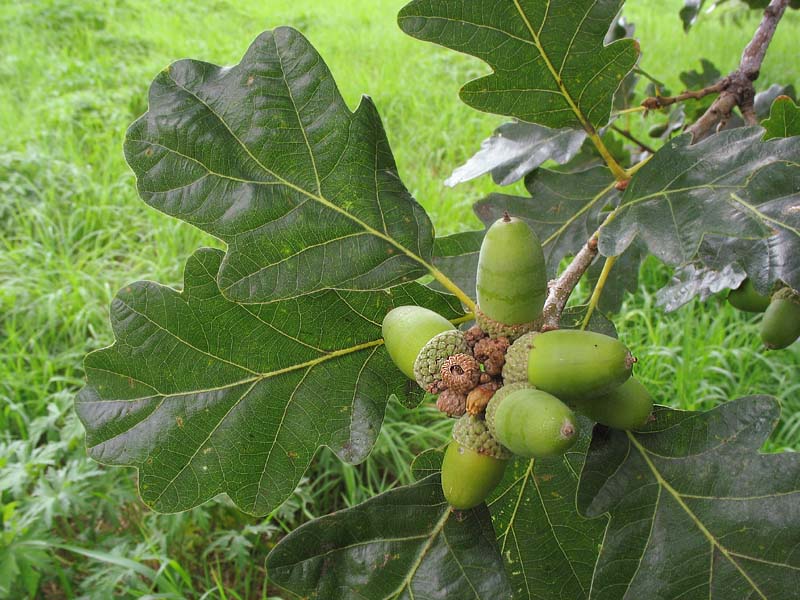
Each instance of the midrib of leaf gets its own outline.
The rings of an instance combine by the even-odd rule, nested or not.
[[[661,487],[667,491],[675,500],[687,515],[714,547],[716,547],[736,569],[749,584],[752,588],[763,600],[767,600],[766,596],[758,587],[752,579],[734,559],[731,552],[721,544],[719,540],[710,532],[684,501],[680,493],[671,486],[664,478],[651,460],[646,449],[637,441],[635,437],[629,430],[625,432],[630,441],[638,450]],[[738,554],[736,555],[745,558],[751,558]]]
[[[452,512],[449,506],[446,506],[442,516],[431,531],[426,542],[420,551],[406,576],[398,588],[386,596],[386,600],[397,598],[404,589],[408,589],[410,596],[413,600],[414,595],[410,587],[410,583],[435,539],[442,531],[445,524]]]
[[[783,229],[791,232],[800,238],[800,230],[794,228],[788,225],[770,217],[757,210],[754,206],[748,203],[733,193],[731,193],[731,198],[738,204],[753,214],[758,218],[771,223]]]
[[[311,199],[351,220],[370,234],[381,239],[421,265],[473,312],[475,308],[475,303],[459,287],[440,271],[420,256],[399,243],[388,235],[374,228],[354,215],[341,208],[320,194],[316,194],[297,185],[287,180],[265,166],[238,137],[223,118],[212,107],[196,94],[175,80],[168,71],[168,76],[175,86],[189,95],[202,105],[215,117],[253,162],[266,173],[277,180],[278,184],[283,185]],[[211,172],[206,166],[195,159],[191,159],[198,165]],[[227,290],[238,282],[234,281],[221,291]],[[261,182],[240,180],[245,182],[257,185]],[[319,181],[315,162],[314,170],[317,181]],[[217,174],[222,178],[232,179],[226,175]],[[173,149],[161,146],[172,152]]]
[[[616,182],[612,182],[597,194],[578,211],[571,217],[557,230],[542,242],[542,246],[545,247],[553,241],[559,236],[582,215],[590,209],[597,202],[616,186]]]
[[[554,81],[573,112],[576,116],[589,137],[611,170],[617,180],[630,178],[625,170],[615,160],[573,99],[563,82],[561,78],[560,71],[556,70],[553,64],[541,43],[539,35],[534,29],[518,0],[514,0],[514,4],[519,14],[530,34],[533,41]],[[578,35],[579,28],[577,28],[575,35],[571,41],[564,59],[565,61],[574,41],[574,37]],[[546,12],[542,22],[543,28],[547,18]],[[549,12],[550,0],[547,1],[547,9]]]

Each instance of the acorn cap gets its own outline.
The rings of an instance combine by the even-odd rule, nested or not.
[[[459,393],[467,394],[478,385],[481,376],[481,372],[479,364],[471,355],[460,353],[447,358],[442,365],[440,374],[443,385],[449,389]]]
[[[430,386],[441,380],[441,368],[445,361],[450,357],[457,354],[464,354],[469,353],[463,332],[455,330],[441,332],[427,342],[418,355],[414,363],[414,372],[415,380],[421,388],[429,391]]]
[[[500,460],[507,460],[511,458],[512,454],[497,441],[489,431],[485,421],[475,416],[464,414],[454,425],[452,434],[454,440],[463,446],[473,450],[481,454],[487,455]]]
[[[538,323],[537,321],[526,322],[512,325],[502,323],[493,319],[488,316],[478,307],[476,307],[475,314],[475,319],[480,328],[491,338],[505,337],[512,341],[526,333],[537,329]]]
[[[528,357],[535,337],[539,332],[532,331],[523,335],[510,346],[505,356],[505,363],[502,372],[503,380],[505,385],[520,382],[528,383]]]
[[[517,382],[505,385],[496,392],[489,401],[485,411],[485,421],[491,435],[494,436],[495,432],[494,424],[496,411],[503,399],[514,392],[523,389],[535,389],[535,387],[526,382]]]

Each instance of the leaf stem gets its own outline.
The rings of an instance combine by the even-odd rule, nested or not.
[[[601,295],[608,278],[610,272],[615,263],[618,258],[617,256],[606,257],[603,268],[594,289],[589,302],[586,315],[580,329],[585,330],[589,323],[591,317],[598,304]]]
[[[612,118],[621,115],[639,112],[643,112],[647,109],[642,105],[637,106],[613,112],[611,115]]]
[[[444,287],[459,299],[466,308],[473,314],[476,310],[476,303],[448,277],[442,272],[431,264],[427,264],[428,269],[432,276]]]
[[[629,178],[626,171],[615,159],[605,145],[599,135],[595,132],[588,132],[588,136],[610,169],[616,180],[621,181],[627,180]]]

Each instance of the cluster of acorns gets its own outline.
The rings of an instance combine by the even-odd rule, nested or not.
[[[782,349],[789,346],[800,337],[800,293],[789,287],[781,287],[769,296],[762,295],[754,287],[751,280],[747,277],[739,287],[730,291],[727,298],[729,303],[737,309],[748,312],[764,313],[761,323],[761,339],[767,349]]]
[[[445,452],[442,468],[442,486],[448,502],[456,509],[469,509],[483,502],[502,478],[508,460],[515,454],[533,459],[564,454],[578,438],[578,424],[573,409],[606,426],[628,430],[643,425],[652,413],[652,398],[644,387],[630,376],[635,359],[620,341],[598,333],[578,330],[537,331],[548,289],[542,247],[532,230],[523,221],[505,215],[488,229],[481,248],[477,274],[477,324],[462,332],[440,314],[418,306],[400,306],[389,312],[383,322],[383,335],[388,353],[399,369],[426,391],[437,396],[437,408],[449,416],[458,418],[453,429],[453,440]]]

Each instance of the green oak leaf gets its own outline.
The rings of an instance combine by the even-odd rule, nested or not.
[[[350,464],[365,460],[378,435],[388,398],[393,394],[412,403],[422,397],[393,364],[382,346],[381,320],[396,305],[420,304],[451,318],[462,315],[458,301],[414,282],[379,292],[328,290],[290,300],[259,305],[233,303],[222,296],[215,282],[224,257],[220,250],[201,249],[187,261],[183,293],[152,282],[135,282],[120,291],[111,306],[111,319],[116,341],[111,347],[91,353],[85,360],[87,384],[76,399],[76,410],[87,431],[86,441],[90,456],[102,463],[138,467],[141,499],[159,512],[174,512],[188,509],[224,492],[245,512],[260,515],[275,509],[292,493],[318,448],[325,444]]]
[[[266,564],[270,581],[298,596],[328,600],[360,599],[377,600],[412,599],[423,600],[510,600],[511,592],[494,536],[489,515],[485,505],[466,511],[453,511],[444,499],[438,474],[432,474],[418,482],[386,492],[357,506],[322,517],[303,525],[284,538],[269,554]]]
[[[778,96],[771,106],[769,119],[764,120],[762,124],[766,130],[763,139],[767,140],[775,138],[782,138],[800,135],[800,106],[796,105],[789,96]]]
[[[613,218],[600,232],[599,251],[606,256],[619,256],[638,236],[654,255],[670,265],[683,265],[695,260],[701,243],[707,236],[735,237],[750,242],[768,238],[777,230],[791,226],[779,210],[764,206],[765,200],[785,201],[800,190],[800,179],[797,175],[800,164],[800,138],[779,139],[761,142],[763,131],[760,127],[746,127],[721,132],[693,145],[688,134],[670,140],[634,175],[622,197],[622,201]],[[729,262],[734,262],[737,256],[728,256]]]
[[[592,573],[607,522],[605,518],[587,519],[577,513],[575,498],[579,477],[591,436],[591,421],[580,416],[581,439],[563,456],[532,460],[517,458],[508,466],[503,480],[488,502],[499,544],[514,591],[514,600],[546,598],[573,600],[588,598]]]
[[[663,307],[666,312],[674,311],[697,297],[703,302],[714,294],[737,288],[746,278],[744,271],[736,264],[723,264],[720,270],[709,267],[699,261],[695,263],[691,263],[676,270],[670,283],[658,290],[657,295],[657,305]]]
[[[622,4],[622,0],[576,0],[556,2],[528,0],[414,0],[401,10],[398,17],[399,26],[411,36],[438,44],[480,58],[494,68],[492,74],[467,83],[460,91],[461,100],[478,110],[512,116],[522,120],[553,128],[571,127],[593,132],[608,121],[614,94],[625,76],[633,68],[638,56],[638,45],[634,40],[624,39],[605,45],[604,40]]]
[[[285,27],[263,33],[255,40],[237,66],[221,67],[194,60],[179,60],[160,73],[151,85],[148,111],[130,127],[124,146],[126,158],[135,173],[140,197],[152,207],[192,224],[226,242],[227,250],[217,282],[226,297],[245,303],[260,303],[291,298],[329,288],[374,290],[414,279],[428,273],[434,233],[429,218],[402,184],[379,117],[371,100],[365,96],[355,113],[349,111],[325,63],[307,40],[297,31]]]
[[[611,515],[592,581],[592,600],[703,598],[709,600],[795,598],[800,575],[800,456],[789,453],[769,455],[757,453],[778,421],[781,409],[773,397],[757,396],[731,401],[705,413],[679,411],[657,406],[654,421],[635,433],[596,427],[578,488],[578,507],[586,516]]]
[[[601,223],[601,214],[619,203],[620,193],[614,188],[615,180],[606,167],[596,167],[573,173],[564,173],[541,168],[527,176],[525,182],[530,198],[497,193],[491,194],[474,205],[475,214],[488,226],[503,215],[505,211],[526,221],[536,233],[543,245],[549,277],[554,277],[562,259],[578,252],[597,230]]]

